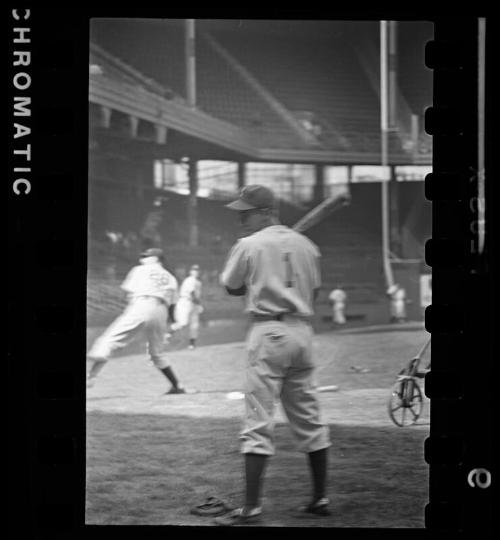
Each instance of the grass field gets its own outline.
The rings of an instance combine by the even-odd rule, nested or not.
[[[242,389],[245,352],[241,329],[232,331],[238,341],[215,343],[190,351],[174,347],[171,364],[183,384],[197,388],[199,393],[192,395],[164,396],[167,382],[143,355],[131,354],[111,361],[87,396],[87,463],[86,520],[87,524],[144,525],[211,525],[211,519],[190,515],[189,508],[211,494],[240,504],[243,487],[243,470],[238,438],[244,401],[227,399],[228,392]],[[332,445],[329,454],[329,494],[332,501],[332,517],[320,519],[298,519],[290,516],[289,510],[309,498],[310,482],[305,457],[297,452],[283,412],[277,407],[275,440],[277,453],[270,461],[264,486],[264,510],[262,526],[312,527],[423,527],[423,511],[428,499],[428,470],[423,458],[423,444],[429,430],[429,405],[427,401],[422,415],[415,425],[405,428],[394,426],[387,413],[386,404],[397,373],[418,351],[428,336],[419,322],[404,325],[349,328],[341,331],[328,331],[315,335],[314,352],[318,365],[318,385],[339,385],[339,391],[319,393],[324,414],[330,426]],[[221,327],[219,331],[226,342],[231,330]],[[368,373],[353,372],[352,365],[368,368]]]

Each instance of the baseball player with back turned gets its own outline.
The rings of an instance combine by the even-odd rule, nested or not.
[[[406,293],[405,289],[398,284],[393,284],[387,291],[387,293],[390,298],[390,323],[401,323],[406,321]]]
[[[246,412],[241,436],[245,467],[246,488],[244,506],[214,520],[219,525],[243,525],[258,521],[261,515],[261,487],[268,458],[275,453],[273,441],[273,417],[276,400],[280,399],[298,444],[299,450],[307,454],[312,478],[313,492],[311,501],[295,510],[299,516],[325,516],[330,514],[326,494],[327,466],[327,450],[330,445],[329,431],[322,419],[313,375],[315,366],[312,356],[312,343],[313,333],[309,320],[313,313],[313,304],[320,286],[320,253],[316,245],[304,236],[278,222],[276,201],[272,191],[262,185],[250,185],[242,189],[239,199],[226,206],[238,212],[244,235],[232,248],[220,278],[228,293],[237,296],[246,295],[247,311],[253,323],[247,337],[247,348],[245,402]]]
[[[332,305],[332,320],[335,325],[343,325],[346,323],[345,310],[345,306],[347,295],[340,285],[332,290],[329,295],[328,298]]]
[[[131,269],[121,287],[127,292],[129,302],[125,310],[94,343],[87,355],[92,364],[87,379],[87,387],[92,387],[95,383],[96,377],[114,352],[124,347],[141,334],[145,335],[148,347],[148,352],[153,363],[171,383],[171,388],[165,394],[182,394],[188,391],[181,387],[164,353],[168,314],[168,307],[177,301],[178,288],[177,279],[162,266],[163,256],[162,250],[155,248],[150,248],[141,254],[140,264]]]

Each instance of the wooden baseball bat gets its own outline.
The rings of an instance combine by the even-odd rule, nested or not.
[[[350,195],[347,191],[346,192],[338,193],[326,199],[307,213],[293,225],[292,229],[298,232],[304,232],[313,226],[342,206],[349,204],[350,200]]]

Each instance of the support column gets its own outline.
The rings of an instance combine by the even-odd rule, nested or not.
[[[380,124],[381,146],[381,165],[385,175],[386,168],[388,165],[388,145],[389,141],[388,110],[388,51],[387,28],[387,21],[382,20],[380,23]],[[387,288],[393,285],[394,281],[389,253],[390,248],[389,207],[389,179],[383,179],[381,183],[381,208],[382,230],[382,254],[385,279]]]
[[[401,252],[401,237],[399,213],[399,184],[396,179],[395,166],[391,165],[390,168],[389,191],[389,211],[390,219],[389,217],[390,227],[390,250],[399,257],[404,256]]]
[[[240,190],[245,186],[246,182],[246,163],[244,162],[238,162],[237,176],[238,184],[238,190]]]
[[[156,134],[155,140],[157,144],[165,144],[167,139],[167,127],[162,125],[156,124],[155,125],[155,136]]]
[[[196,59],[195,36],[195,19],[186,19],[185,24],[185,54],[186,76],[186,96],[189,107],[194,108],[196,107]]]
[[[411,114],[411,130],[412,156],[415,161],[418,156],[419,150],[419,118],[417,114]]]
[[[390,128],[397,128],[397,101],[398,97],[397,86],[397,63],[398,59],[397,54],[397,21],[389,21],[388,24],[388,124]]]
[[[153,179],[154,172],[153,167],[153,159],[150,157],[141,157],[137,163],[136,172],[136,176],[135,195],[136,199],[142,203],[144,199],[145,192],[148,188],[151,189],[154,184]]]
[[[112,112],[111,108],[103,106],[100,106],[100,127],[104,128],[109,129],[111,124],[111,118]]]
[[[316,205],[323,201],[324,197],[324,166],[320,164],[315,164],[315,182],[313,190],[313,203]]]
[[[198,247],[198,239],[197,201],[198,183],[198,173],[197,160],[190,158],[188,171],[189,181],[189,189],[190,191],[188,199],[187,217],[188,227],[188,241],[190,247]]]
[[[129,134],[131,138],[137,138],[138,133],[139,119],[138,117],[131,115],[129,115]]]
[[[348,166],[347,164],[347,181],[349,185],[352,183],[353,177],[353,165],[349,164]]]

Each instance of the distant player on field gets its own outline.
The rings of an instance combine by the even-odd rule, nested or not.
[[[332,320],[335,325],[343,325],[346,323],[345,310],[347,295],[343,289],[339,286],[333,289],[329,294],[328,298],[332,306]]]
[[[171,383],[171,387],[167,394],[179,394],[186,393],[186,389],[181,387],[164,353],[168,314],[168,307],[177,301],[178,288],[177,279],[162,266],[163,254],[161,249],[151,248],[142,253],[139,260],[140,264],[131,269],[121,287],[128,295],[128,304],[124,311],[105,331],[94,343],[87,355],[91,365],[87,380],[87,387],[92,387],[95,383],[96,377],[114,352],[124,347],[141,335],[145,337],[148,348],[148,352],[153,363]]]
[[[179,299],[175,308],[175,322],[171,324],[171,330],[174,332],[187,326],[189,330],[189,349],[194,349],[196,345],[196,341],[198,337],[200,316],[203,310],[201,303],[201,298],[202,284],[199,278],[199,266],[196,264],[190,267],[189,276],[184,279],[179,291]]]
[[[386,291],[390,299],[390,323],[402,323],[406,321],[406,304],[407,302],[405,289],[398,284],[394,284]]]

